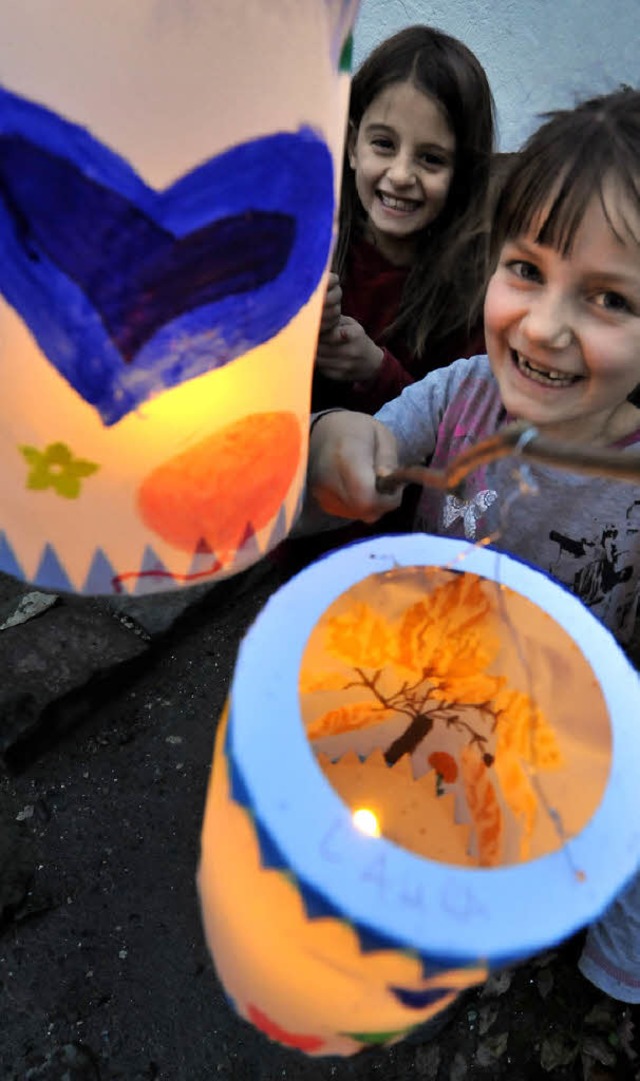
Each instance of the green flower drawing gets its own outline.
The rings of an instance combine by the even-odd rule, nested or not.
[[[81,479],[90,476],[100,468],[98,464],[81,459],[74,458],[68,446],[63,442],[50,443],[43,452],[32,446],[24,445],[19,448],[30,468],[26,484],[27,488],[34,490],[44,490],[53,488],[58,495],[68,499],[77,499],[81,490]]]

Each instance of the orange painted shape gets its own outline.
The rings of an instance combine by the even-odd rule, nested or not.
[[[276,516],[287,495],[300,463],[302,440],[300,424],[296,414],[282,411],[251,414],[233,422],[158,467],[143,480],[138,491],[138,506],[145,525],[169,543],[182,550],[192,552],[204,541],[211,551],[223,562],[232,559],[248,533],[262,529]]]

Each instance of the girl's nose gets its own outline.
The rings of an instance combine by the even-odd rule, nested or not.
[[[398,154],[389,165],[387,172],[392,183],[398,186],[406,186],[412,184],[415,179],[415,172],[412,159],[408,156]]]
[[[547,295],[538,296],[531,304],[523,321],[523,329],[530,341],[555,349],[564,349],[570,345],[574,336],[571,315],[568,305],[560,298]]]

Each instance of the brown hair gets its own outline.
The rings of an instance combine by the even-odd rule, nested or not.
[[[391,85],[409,82],[438,103],[450,124],[456,143],[453,178],[443,210],[418,239],[415,259],[408,276],[398,316],[389,332],[403,332],[411,349],[418,355],[423,354],[428,339],[434,343],[457,331],[473,326],[480,315],[487,267],[487,238],[485,216],[490,163],[494,144],[494,105],[486,74],[474,54],[458,40],[430,26],[418,25],[406,28],[380,44],[355,73],[351,88],[349,121],[356,132],[364,114],[376,97]],[[345,152],[338,237],[334,262],[334,270],[342,277],[352,241],[364,232],[366,217],[356,191],[355,178]]]
[[[564,254],[569,253],[577,230],[592,199],[597,195],[614,232],[621,221],[617,213],[615,227],[606,204],[605,187],[613,179],[624,196],[640,208],[640,91],[625,87],[612,93],[585,101],[573,109],[546,114],[546,121],[529,139],[515,158],[501,190],[494,215],[491,242],[491,261],[494,266],[506,240],[531,232],[535,222],[538,227],[536,242],[554,247]]]

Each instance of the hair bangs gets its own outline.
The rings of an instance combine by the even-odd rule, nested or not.
[[[603,202],[602,175],[597,169],[585,168],[575,159],[557,184],[551,202],[541,222],[537,222],[536,242],[553,248],[565,257],[570,254],[574,239],[586,211],[594,196],[598,196]]]
[[[640,96],[636,91],[623,90],[615,94],[586,102],[573,111],[548,114],[546,122],[527,142],[515,160],[496,205],[491,244],[491,260],[494,267],[504,242],[519,236],[530,236],[539,244],[552,247],[566,257],[570,252],[576,235],[589,205],[597,198],[612,232],[622,242],[630,238],[640,244],[638,216],[640,209]]]

